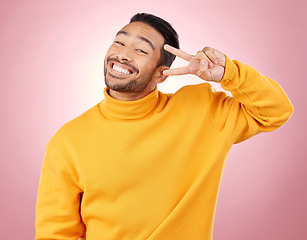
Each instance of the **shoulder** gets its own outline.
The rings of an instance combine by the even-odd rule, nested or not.
[[[173,94],[169,96],[168,107],[171,109],[186,111],[191,112],[196,111],[206,112],[211,110],[209,109],[213,109],[218,105],[224,106],[225,99],[230,99],[231,96],[223,91],[216,91],[214,87],[210,83],[204,82],[204,83],[193,85],[188,85],[183,87]]]
[[[207,90],[211,88],[211,85],[209,83],[205,82],[203,83],[191,85],[187,85],[179,89],[175,94],[180,94],[197,93],[203,93],[205,91],[209,91]]]
[[[171,96],[173,100],[184,100],[184,102],[198,102],[207,101],[205,102],[211,101],[212,97],[212,94],[216,92],[214,88],[213,88],[211,84],[205,82],[205,83],[198,84],[194,85],[188,85],[183,87]]]
[[[66,123],[61,127],[58,130],[50,140],[47,145],[57,145],[58,143],[69,142],[74,140],[75,139],[79,139],[87,132],[98,122],[101,117],[100,110],[99,112],[98,104],[96,104],[96,105],[86,111],[75,118]]]

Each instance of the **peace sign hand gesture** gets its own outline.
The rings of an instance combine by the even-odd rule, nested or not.
[[[217,82],[221,81],[225,70],[226,58],[224,54],[214,49],[209,47],[205,47],[202,51],[198,51],[196,55],[191,55],[179,49],[173,47],[165,43],[164,48],[165,50],[189,62],[188,66],[178,68],[163,70],[163,74],[168,76],[177,75],[192,74],[196,75],[202,79],[208,81],[212,81]]]

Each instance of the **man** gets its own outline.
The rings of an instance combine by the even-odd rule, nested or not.
[[[117,34],[106,55],[104,71],[106,87],[104,91],[104,100],[77,118],[64,125],[47,144],[38,194],[36,222],[36,239],[77,239],[81,237],[88,240],[140,240],[144,239],[189,240],[212,239],[213,221],[219,185],[226,157],[232,145],[261,132],[274,130],[287,121],[293,110],[292,106],[286,95],[278,84],[269,78],[263,76],[249,66],[237,61],[232,61],[220,52],[211,48],[205,48],[194,56],[179,50],[178,35],[169,23],[155,16],[147,14],[137,14]],[[168,75],[194,74],[207,81],[219,82],[223,88],[230,91],[234,97],[230,97],[221,92],[215,92],[208,83],[184,87],[174,94],[163,94],[157,90],[157,84],[166,80]],[[175,56],[188,60],[188,66],[176,69],[169,69]]]

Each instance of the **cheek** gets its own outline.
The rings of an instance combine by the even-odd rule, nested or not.
[[[140,73],[146,74],[151,73],[154,69],[154,65],[153,67],[152,61],[146,62],[145,61],[143,62],[142,63],[138,65],[138,67],[140,71]]]
[[[116,54],[116,47],[112,45],[111,45],[108,50],[106,54],[106,58],[114,54],[115,52]]]
[[[145,69],[143,70],[147,72],[147,73],[156,70],[158,62],[160,58],[157,58],[157,56],[151,56],[146,59],[141,59],[143,60],[139,61],[139,64],[138,65],[140,69]]]
[[[111,45],[108,50],[105,56],[104,63],[105,67],[107,64],[107,59],[113,56],[114,59],[114,54],[116,53],[116,49]]]

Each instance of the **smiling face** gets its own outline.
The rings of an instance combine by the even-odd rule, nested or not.
[[[160,52],[164,44],[164,39],[162,35],[149,25],[141,22],[134,22],[127,25],[118,32],[106,55],[104,66],[105,83],[109,89],[109,93],[112,97],[123,100],[134,100],[142,98],[155,89],[157,83],[165,80],[165,77],[162,72],[168,67],[162,66],[157,67],[160,57]]]

